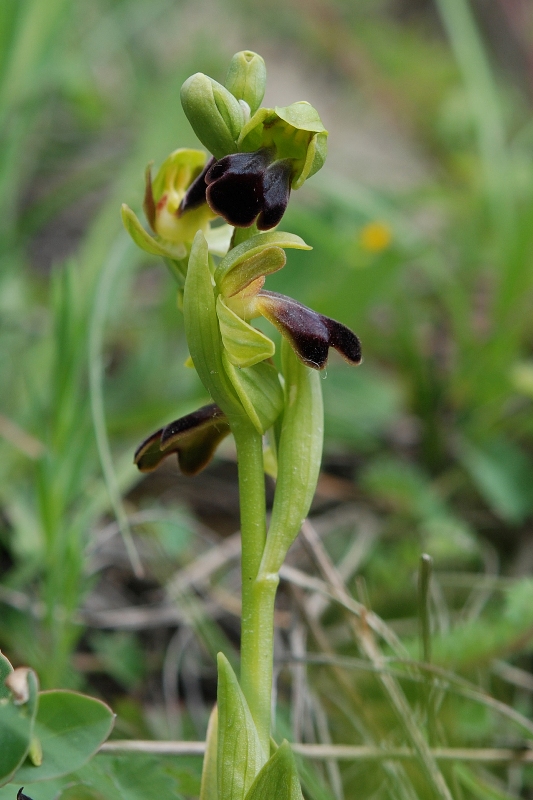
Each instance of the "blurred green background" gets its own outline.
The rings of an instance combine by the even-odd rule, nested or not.
[[[430,601],[435,662],[474,682],[526,717],[531,713],[533,617],[533,313],[533,7],[525,0],[301,0],[189,2],[162,0],[3,0],[0,7],[0,646],[14,663],[35,666],[44,686],[77,686],[109,699],[119,713],[117,736],[201,737],[214,691],[213,653],[221,646],[238,653],[237,576],[226,562],[200,586],[182,579],[191,565],[238,528],[234,454],[230,442],[200,479],[183,479],[172,464],[142,482],[131,463],[135,446],[158,426],[192,409],[206,396],[193,371],[184,367],[187,351],[172,282],[163,265],[134,250],[120,224],[120,202],[141,208],[144,166],[178,147],[198,145],[179,106],[179,86],[195,70],[223,80],[230,56],[238,49],[258,50],[266,60],[269,79],[265,105],[281,105],[305,98],[315,105],[331,135],[327,166],[293,197],[282,227],[299,234],[315,249],[290,253],[287,267],[267,284],[350,326],[362,337],[365,364],[353,371],[333,355],[324,376],[326,452],[314,513],[326,547],[353,592],[385,619],[417,659],[417,569],[422,551],[433,556],[435,572]],[[380,691],[365,672],[346,671],[343,702],[335,698],[339,678],[323,667],[309,667],[309,687],[317,707],[296,711],[289,670],[280,667],[280,725],[306,741],[321,740],[318,708],[327,710],[333,741],[363,742],[357,693],[364,692],[375,741],[404,742]],[[420,776],[349,764],[316,771],[306,784],[309,797],[377,797],[413,798]],[[522,739],[484,707],[451,696],[439,703],[438,741],[456,746],[521,743]],[[463,766],[450,775],[456,797],[533,797],[533,772],[523,769],[474,770]],[[310,651],[325,649],[288,588],[281,596],[282,611],[291,617],[278,642],[282,655],[306,634]],[[333,653],[362,655],[341,611],[324,607],[316,618]],[[182,797],[195,795],[197,762],[175,782]],[[294,565],[314,571],[302,547],[293,552]]]

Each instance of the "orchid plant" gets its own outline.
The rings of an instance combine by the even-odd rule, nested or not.
[[[301,790],[289,743],[277,746],[271,738],[271,705],[274,607],[280,567],[309,510],[318,478],[323,442],[323,411],[319,370],[325,366],[332,346],[353,366],[362,362],[359,338],[347,327],[306,307],[294,299],[263,289],[267,276],[285,266],[287,249],[311,249],[299,236],[277,230],[292,193],[323,166],[328,136],[316,110],[306,101],[275,109],[261,107],[266,79],[265,63],[259,55],[245,50],[233,56],[224,86],[200,72],[189,78],[182,87],[181,102],[195,134],[211,155],[192,149],[178,149],[165,160],[154,179],[147,168],[144,209],[151,231],[147,231],[130,208],[122,206],[123,223],[135,242],[147,252],[163,257],[177,281],[191,361],[213,402],[149,435],[136,451],[135,462],[143,473],[155,469],[165,457],[176,453],[181,472],[193,476],[207,465],[221,440],[230,433],[234,436],[238,457],[242,550],[242,605],[240,681],[222,653],[218,659],[218,702],[210,720],[200,800],[302,800]],[[275,362],[275,342],[250,323],[262,315],[282,334],[281,358]],[[276,480],[273,507],[268,527],[265,505],[265,470]]]

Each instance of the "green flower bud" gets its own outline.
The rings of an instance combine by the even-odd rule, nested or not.
[[[251,51],[240,51],[234,55],[230,63],[225,83],[226,87],[237,100],[246,102],[250,109],[250,113],[254,114],[261,104],[264,95],[266,82],[266,66],[262,57]]]
[[[181,90],[181,102],[186,115],[194,131],[204,146],[218,159],[236,150],[236,144],[244,123],[243,109],[234,95],[223,86],[202,73],[197,73],[185,81]]]

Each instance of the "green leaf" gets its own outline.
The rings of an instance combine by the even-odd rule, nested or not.
[[[229,308],[219,295],[216,306],[222,340],[229,362],[238,367],[249,367],[274,355],[275,345],[266,335],[246,322]]]
[[[179,798],[177,781],[167,763],[161,759],[139,753],[132,756],[114,757],[102,754],[85,765],[78,774],[79,779],[108,800],[150,800],[154,798]]]
[[[93,787],[89,785],[81,783],[76,783],[67,787],[61,792],[57,798],[57,800],[106,800],[105,796],[103,795]]]
[[[34,728],[34,723],[38,702],[38,682],[35,673],[31,670],[20,669],[15,671],[9,670],[9,676],[18,675],[24,690],[30,692],[27,702],[20,702],[14,693],[9,692],[9,697],[3,696],[0,702],[0,786],[8,782],[23,761],[29,749]],[[6,670],[6,663],[2,664],[2,670]]]
[[[263,434],[271,428],[283,409],[284,397],[277,371],[273,365],[264,361],[247,368],[237,368],[231,363],[227,354],[223,353],[223,362],[225,370],[248,416],[259,433]]]
[[[309,510],[315,491],[320,468],[323,440],[323,407],[320,376],[317,371],[305,366],[297,357],[288,342],[282,338],[282,373],[285,380],[285,404],[278,450],[278,474],[271,520],[262,565],[268,572],[277,573]]]
[[[192,246],[185,285],[183,305],[185,328],[190,354],[201,381],[214,400],[230,419],[232,414],[242,416],[243,410],[224,368],[222,357],[223,350],[216,308],[213,281],[209,267],[208,247],[204,235],[199,231],[196,235]]]
[[[124,203],[121,209],[122,220],[125,228],[133,240],[141,249],[150,254],[174,260],[180,260],[186,257],[186,247],[181,243],[174,245],[167,243],[164,244],[158,241],[146,231],[133,211]]]
[[[218,726],[218,749],[217,753],[218,773],[218,800],[243,800],[253,781],[266,760],[266,755],[262,750],[257,731],[247,703],[237,681],[236,677],[228,661],[223,654],[218,654],[218,690],[217,694],[219,719]]]
[[[488,443],[483,447],[478,447],[466,441],[461,442],[459,453],[463,464],[470,474],[480,492],[491,509],[507,522],[518,524],[523,521],[533,508],[533,465],[527,455],[509,440],[500,437]]]
[[[43,754],[42,766],[37,767],[25,763],[17,772],[14,779],[21,784],[50,779],[73,772],[85,764],[107,738],[113,726],[114,716],[110,708],[99,700],[75,692],[63,690],[54,690],[40,693],[39,698],[39,706],[34,727],[34,733],[41,743]]]
[[[303,800],[302,793],[294,759],[289,743],[285,740],[261,770],[246,796],[246,800]]]
[[[262,253],[265,248],[270,248],[274,246],[285,249],[293,249],[312,250],[298,235],[280,231],[274,231],[254,235],[232,249],[220,262],[215,273],[215,280],[218,286],[222,286],[222,281],[226,281],[230,272],[244,262]],[[224,294],[229,295],[225,288]]]
[[[5,684],[5,680],[8,676],[13,670],[12,666],[6,657],[0,652],[0,700],[4,698],[9,698],[10,694],[9,690]]]
[[[218,738],[218,710],[216,705],[212,711],[210,717],[206,737],[206,749],[203,762],[201,785],[199,800],[217,800],[218,791],[217,784],[217,760]]]

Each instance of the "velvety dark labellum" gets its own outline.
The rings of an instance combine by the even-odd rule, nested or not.
[[[134,462],[141,472],[152,472],[166,457],[176,453],[180,469],[184,475],[194,475],[201,471],[208,464],[221,440],[230,433],[229,423],[225,415],[216,404],[209,404],[192,413],[170,423],[147,438],[135,452]]]
[[[238,153],[226,156],[215,163],[206,173],[207,193],[207,201],[212,210],[221,216],[231,225],[238,227],[250,227],[257,218],[258,230],[267,230],[275,226],[280,222],[288,203],[290,191],[291,166],[289,160],[273,161],[273,150],[264,148],[252,153]]]
[[[22,787],[18,790],[17,795],[17,800],[33,800],[30,798],[24,794],[23,793],[23,788],[25,787]]]
[[[290,184],[292,168],[289,159],[275,162],[268,167],[263,176],[263,201],[262,210],[257,219],[257,226],[259,230],[266,231],[278,225],[287,207],[290,195]]]
[[[180,204],[179,211],[179,215],[196,208],[206,202],[206,174],[215,163],[215,159],[213,156],[206,164],[204,168],[191,184],[187,190]]]
[[[282,334],[289,338],[297,355],[307,366],[321,370],[327,363],[329,347],[333,347],[350,363],[354,365],[361,363],[361,348],[359,339],[349,328],[334,320],[318,313],[290,298],[273,292],[261,291],[258,295],[258,304],[262,314],[278,328]]]

